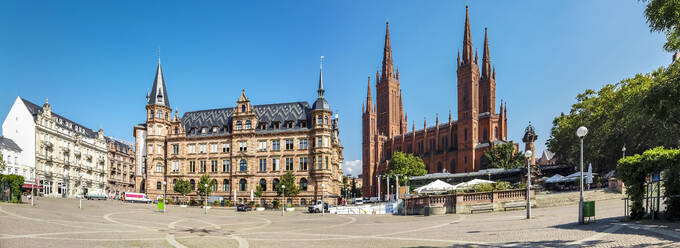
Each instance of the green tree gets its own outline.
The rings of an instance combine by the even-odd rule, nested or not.
[[[353,177],[351,185],[350,194],[351,194],[355,197],[362,197],[362,193],[361,189],[357,188],[356,181]]]
[[[21,187],[23,186],[24,182],[24,177],[22,176],[10,174],[11,175],[0,175],[0,185],[1,185],[5,188],[9,188],[10,190],[10,201],[20,203],[21,201]]]
[[[654,32],[664,32],[668,41],[663,46],[666,51],[673,52],[680,51],[680,1],[674,0],[640,0],[643,2],[648,2],[647,6],[644,12],[651,31]]]
[[[217,184],[216,180],[210,178],[209,175],[205,174],[201,176],[197,187],[199,195],[203,196],[208,195],[210,195],[213,186]],[[204,187],[207,183],[208,187]]]
[[[525,166],[525,159],[522,153],[514,153],[514,145],[511,143],[506,143],[504,144],[497,145],[492,148],[484,153],[481,161],[482,165],[486,165],[486,168],[497,168],[512,169],[521,167]]]
[[[348,180],[348,176],[343,175],[342,181],[342,185],[341,194],[344,198],[345,195],[349,195],[349,191],[348,186],[349,188]]]
[[[385,174],[390,176],[394,179],[394,175],[400,175],[399,179],[402,186],[405,181],[404,176],[408,176],[409,178],[415,176],[421,176],[427,174],[427,170],[423,161],[420,157],[415,156],[412,154],[407,154],[400,152],[395,152],[391,159],[390,158],[389,167]]]
[[[672,120],[680,113],[677,106],[678,97],[680,90],[680,63],[673,63],[667,68],[661,68],[649,74],[637,74],[634,78],[625,79],[617,83],[607,84],[597,91],[589,89],[577,96],[577,103],[573,104],[568,114],[562,114],[554,119],[550,137],[546,143],[547,147],[554,152],[561,162],[576,165],[579,160],[579,138],[574,134],[579,126],[586,126],[589,130],[588,134],[584,139],[584,163],[592,162],[595,171],[605,172],[616,168],[616,162],[622,157],[621,148],[625,145],[627,149],[626,154],[638,153],[657,146],[676,147],[680,144],[680,122]],[[676,98],[672,98],[673,94],[677,94]]]
[[[296,179],[292,171],[288,171],[288,172],[280,177],[280,183],[276,185],[275,189],[278,195],[281,195],[284,190],[283,190],[282,186],[285,185],[285,195],[286,197],[299,195],[298,194],[299,192],[299,188],[298,188],[296,183]]]
[[[264,192],[262,186],[260,185],[259,184],[256,188],[255,193],[254,191],[254,195],[258,197],[262,197]]]
[[[6,167],[6,164],[4,160],[4,157],[1,151],[0,154],[0,171],[4,171]]]
[[[180,178],[174,184],[173,188],[174,192],[182,194],[185,198],[186,201],[186,195],[190,193],[191,191],[191,186],[189,181],[184,179]]]

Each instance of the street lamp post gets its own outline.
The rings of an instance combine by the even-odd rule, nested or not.
[[[626,150],[625,143],[624,146],[623,145],[621,152],[622,150],[622,158],[625,158],[625,154]]]
[[[377,192],[378,202],[382,201],[381,200],[381,194],[380,187],[381,183],[380,178],[381,180],[381,175],[376,175],[376,176],[378,179],[377,184],[378,188]]]
[[[167,212],[166,211],[166,207],[168,206],[166,206],[167,202],[166,200],[167,186],[167,182],[165,181],[163,181],[164,190],[163,203],[163,213]]]
[[[530,160],[531,162],[532,151],[528,150],[525,152],[525,156],[527,160],[527,194],[526,192],[527,198],[527,202],[526,211],[527,209],[526,215],[527,219],[531,219],[531,205],[530,196],[531,190],[530,192],[531,184],[531,169]]]
[[[208,205],[207,207],[208,190],[208,184],[206,184],[208,183],[204,184],[205,190],[205,197],[204,202],[205,202],[204,207],[205,211],[204,209],[204,214],[207,215],[207,209]],[[165,202],[165,199],[164,200]]]
[[[282,216],[286,215],[285,214],[285,187],[286,189],[285,185],[280,186],[282,187],[283,195],[283,200],[281,204],[282,208]]]
[[[584,181],[583,164],[583,138],[587,135],[588,131],[587,127],[582,126],[577,129],[576,135],[579,137],[580,141],[580,188],[579,209],[579,223],[584,224],[583,209],[583,189],[584,189],[583,185]]]
[[[325,188],[325,184],[322,184],[322,190],[321,201],[322,207],[321,205],[322,211],[322,216],[324,216],[325,212],[325,204],[324,200]]]

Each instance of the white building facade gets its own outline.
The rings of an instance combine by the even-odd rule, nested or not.
[[[96,193],[103,193],[106,187],[107,169],[107,143],[102,129],[96,132],[53,112],[47,99],[42,107],[18,96],[2,125],[4,136],[13,140],[23,150],[18,156],[18,162],[36,169],[35,175],[40,186],[42,186],[41,193],[46,196],[59,197],[73,197],[91,192]]]
[[[0,154],[2,154],[3,160],[5,163],[5,169],[0,171],[0,173],[7,175],[12,174],[16,175],[23,176],[25,183],[30,184],[34,183],[34,168],[24,163],[20,159],[22,153],[22,149],[11,139],[1,136],[0,137]]]

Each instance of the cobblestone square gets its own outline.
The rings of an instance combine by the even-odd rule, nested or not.
[[[447,247],[456,246],[471,247],[524,246],[539,247],[589,246],[597,247],[646,246],[676,246],[680,239],[680,227],[676,224],[651,224],[620,221],[623,211],[623,202],[619,200],[597,201],[597,222],[586,225],[577,225],[576,205],[571,206],[533,209],[534,219],[525,220],[525,210],[517,211],[437,216],[413,216],[308,214],[297,209],[283,216],[277,211],[251,212],[237,212],[232,209],[209,209],[207,216],[200,208],[182,208],[172,205],[166,213],[157,212],[154,205],[125,203],[117,201],[83,201],[83,209],[78,209],[78,200],[45,198],[39,200],[36,208],[26,204],[0,204],[0,247],[239,247]]]

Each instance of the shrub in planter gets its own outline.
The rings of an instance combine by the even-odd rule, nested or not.
[[[494,184],[494,190],[507,190],[512,188],[509,182],[503,181],[499,181]]]
[[[280,203],[278,199],[275,199],[272,203],[274,208],[278,208],[280,207]]]
[[[494,185],[491,183],[480,183],[482,184],[477,184],[472,186],[472,190],[474,190],[474,192],[488,192],[493,190],[494,189]]]
[[[215,206],[219,206],[220,202],[216,200],[213,202],[214,207]]]

